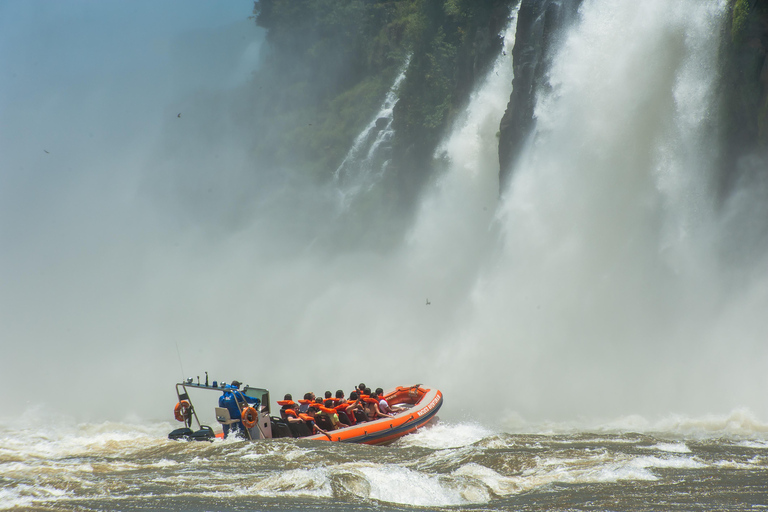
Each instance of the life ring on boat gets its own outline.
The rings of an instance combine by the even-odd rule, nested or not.
[[[174,409],[174,413],[176,421],[185,422],[190,416],[191,412],[191,408],[190,403],[186,400],[182,400],[177,403]]]
[[[253,428],[256,424],[258,417],[256,409],[252,407],[247,407],[242,411],[241,416],[241,420],[244,426],[249,429]]]

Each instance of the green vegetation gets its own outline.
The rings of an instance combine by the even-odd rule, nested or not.
[[[765,41],[768,40],[768,2],[761,0],[754,2],[747,0],[730,0],[730,23],[725,26],[730,32],[723,39],[721,51],[721,66],[722,79],[720,125],[724,142],[724,152],[722,166],[725,171],[722,188],[725,193],[738,177],[740,161],[745,154],[763,151],[768,144],[768,74],[763,71],[767,68]]]
[[[749,0],[736,0],[733,6],[731,29],[731,35],[733,43],[741,43],[744,39],[749,20],[750,10]]]
[[[500,48],[499,34],[514,0],[262,0],[255,5],[256,22],[268,30],[268,49],[263,67],[254,79],[252,103],[248,108],[258,137],[254,142],[254,154],[267,164],[279,167],[290,166],[322,181],[330,177],[346,153],[355,137],[376,112],[408,54],[412,56],[406,79],[401,87],[395,115],[396,140],[394,153],[403,157],[394,166],[404,172],[418,168],[422,173],[439,138],[466,101],[476,79]]]

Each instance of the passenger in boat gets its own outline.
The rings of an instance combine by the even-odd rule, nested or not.
[[[302,413],[297,412],[298,405],[294,403],[294,405],[289,407],[285,408],[284,415],[285,420],[291,423],[298,423],[304,421],[311,420],[308,416]]]
[[[375,392],[378,397],[379,401],[379,408],[383,413],[388,414],[392,414],[393,412],[389,406],[388,402],[385,400],[382,388],[377,388]]]
[[[326,430],[335,430],[339,428],[340,422],[338,415],[336,413],[335,409],[329,407],[330,403],[324,402],[321,398],[317,397],[315,403],[313,404],[317,410],[316,417],[316,423],[321,423],[328,428]]]
[[[287,419],[287,411],[290,410],[295,413],[296,413],[295,409],[298,409],[298,405],[292,400],[292,396],[290,393],[284,395],[284,399],[276,402],[281,406],[280,413],[281,419]]]
[[[308,408],[315,400],[315,394],[312,392],[308,392],[304,394],[304,398],[299,400],[299,412],[303,413],[307,413]]]
[[[323,433],[330,441],[331,437],[330,434],[325,430],[318,426],[315,420],[319,410],[320,404],[314,403],[309,406],[306,415],[312,420],[307,422],[308,425],[314,434]]]
[[[341,390],[336,390],[335,397],[325,400],[325,406],[335,410],[341,424],[340,429],[344,426],[355,424],[354,415],[349,416],[346,411],[351,404],[344,398],[344,392]]]
[[[345,410],[349,418],[353,419],[355,423],[359,423],[364,422],[369,420],[366,414],[363,406],[363,402],[356,391],[350,394],[350,399],[348,403],[347,401],[348,406]]]
[[[294,404],[292,408],[286,408],[285,413],[285,420],[289,425],[293,437],[302,437],[312,435],[315,431],[314,418],[307,413],[298,413],[298,404]]]
[[[392,417],[392,415],[387,413],[382,412],[379,407],[379,401],[377,396],[375,392],[372,392],[368,397],[364,399],[365,406],[364,406],[368,421],[373,421],[381,417]]]

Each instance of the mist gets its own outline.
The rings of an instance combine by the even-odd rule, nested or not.
[[[0,342],[2,347],[0,417],[17,417],[39,408],[83,420],[169,420],[176,400],[172,384],[189,376],[268,387],[275,395],[351,388],[360,381],[383,388],[420,382],[443,389],[445,419],[581,421],[625,416],[726,415],[737,408],[768,418],[763,392],[766,388],[768,279],[762,223],[754,217],[763,192],[749,180],[719,207],[713,189],[714,120],[717,33],[723,9],[686,1],[671,9],[659,0],[632,6],[585,0],[580,21],[564,38],[551,74],[552,92],[538,96],[536,131],[514,171],[509,190],[498,191],[497,130],[511,89],[514,25],[506,32],[506,49],[437,153],[446,168],[429,183],[402,241],[384,250],[356,242],[355,234],[338,228],[352,215],[335,184],[306,180],[300,169],[266,167],[253,151],[252,75],[258,72],[263,33],[249,17],[252,3],[69,3],[39,12],[20,2],[0,6],[0,114]]]

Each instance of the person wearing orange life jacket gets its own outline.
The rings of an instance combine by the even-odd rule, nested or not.
[[[299,405],[292,401],[292,396],[289,394],[285,394],[285,399],[277,402],[282,407],[280,411],[281,417],[287,422],[293,424],[304,423],[308,428],[310,433],[318,433],[315,428],[314,417],[306,413],[299,412]]]
[[[304,394],[304,398],[299,400],[299,412],[306,413],[310,404],[312,404],[315,400],[315,394],[312,392],[308,392]]]
[[[299,406],[293,401],[291,393],[284,395],[284,400],[278,400],[277,404],[281,406],[280,415],[283,420],[287,419],[287,412],[290,411],[296,414],[295,410]],[[298,417],[297,415],[294,417]]]
[[[349,418],[354,421],[354,424],[367,421],[367,416],[363,405],[364,403],[357,392],[352,392],[349,397],[350,399],[345,410]]]
[[[384,417],[392,417],[392,414],[382,412],[379,407],[379,401],[377,396],[375,392],[372,392],[369,396],[364,399],[365,405],[365,411],[367,415],[369,421],[373,421],[379,418]]]
[[[343,390],[337,390],[335,395],[333,408],[335,409],[337,414],[339,418],[342,423],[348,425],[352,425],[355,423],[354,414],[348,415],[346,411],[351,404],[345,399]]]
[[[313,405],[317,410],[316,414],[316,423],[321,422],[327,425],[329,430],[334,430],[339,429],[340,421],[334,408],[329,407],[330,403],[326,404],[321,398],[317,397],[315,402]],[[317,418],[318,415],[321,418]]]
[[[307,416],[311,420],[306,422],[314,434],[322,433],[331,440],[330,434],[325,430],[318,426],[315,420],[318,413],[320,409],[320,404],[314,403],[309,406],[306,414],[301,414],[301,416]]]

